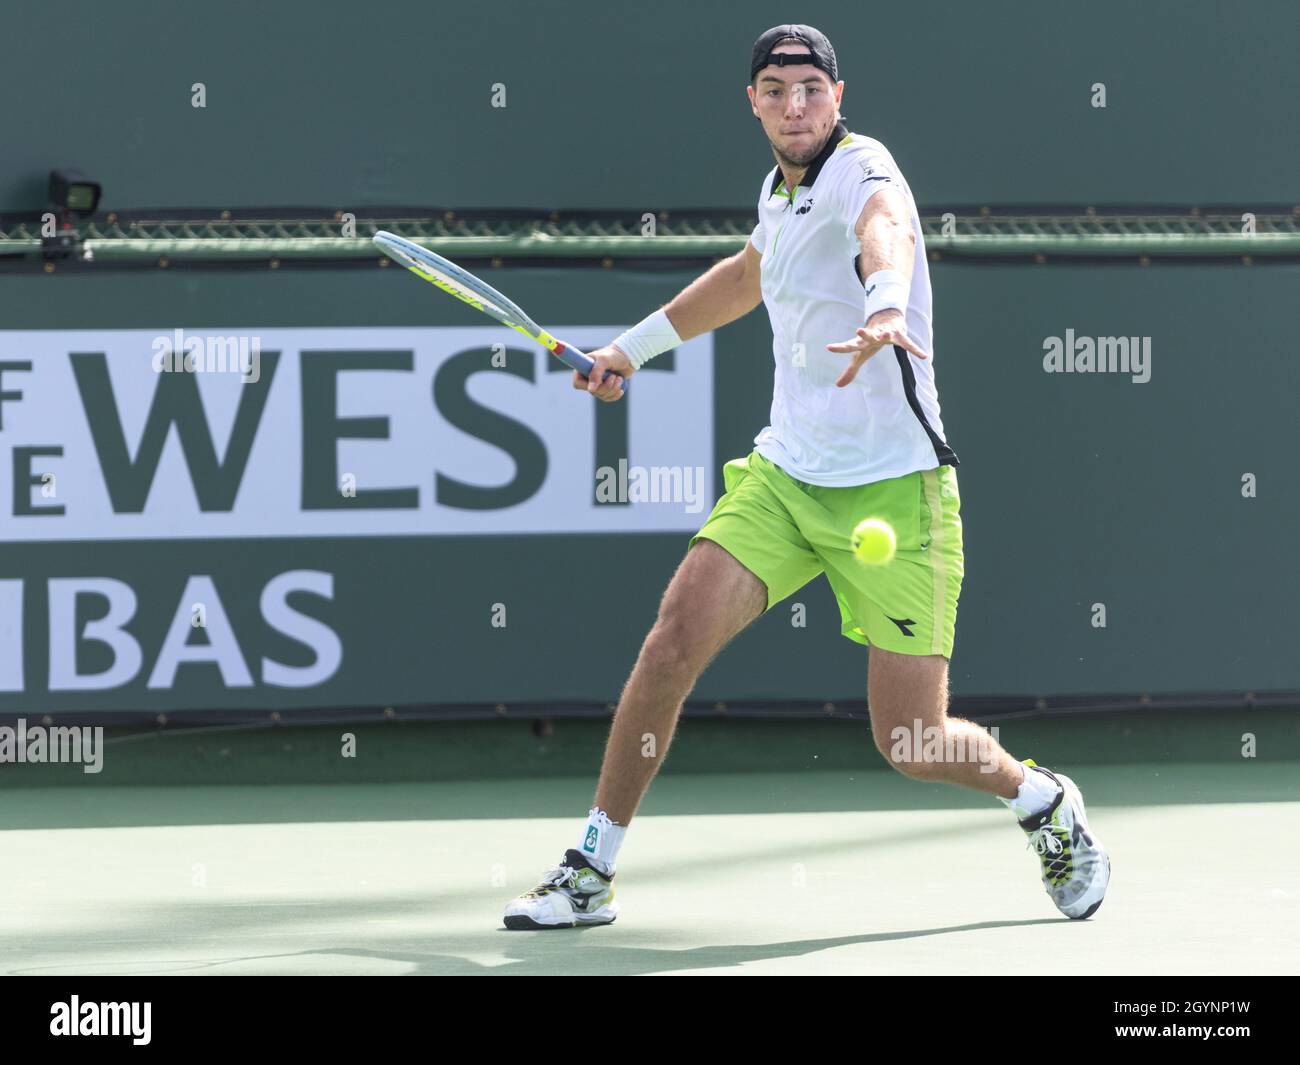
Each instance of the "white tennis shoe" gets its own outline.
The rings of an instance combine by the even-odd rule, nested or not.
[[[511,901],[504,911],[504,925],[509,930],[541,930],[613,923],[619,912],[612,881],[615,874],[603,874],[593,867],[588,859],[577,849],[569,849],[559,865],[547,870],[541,884]]]
[[[1042,883],[1058,910],[1072,919],[1086,919],[1096,912],[1104,899],[1110,876],[1110,859],[1102,844],[1089,830],[1082,796],[1076,784],[1064,774],[1055,774],[1026,759],[1024,763],[1051,778],[1061,789],[1053,803],[1046,810],[1018,822],[1028,836],[1028,846],[1038,854],[1042,867]]]

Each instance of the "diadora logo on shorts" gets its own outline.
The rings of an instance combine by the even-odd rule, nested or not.
[[[918,623],[913,619],[895,619],[886,615],[890,621],[897,625],[904,636],[913,637],[914,633],[908,627]]]
[[[814,200],[810,197],[806,203],[797,209],[796,213],[801,215],[806,214],[811,210],[814,205]]]
[[[584,849],[590,852],[594,853],[596,847],[598,836],[598,830],[594,825],[590,825],[584,843]]]

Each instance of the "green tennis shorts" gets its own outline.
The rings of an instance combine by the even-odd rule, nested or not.
[[[705,538],[717,543],[766,584],[769,610],[824,571],[840,607],[843,635],[854,641],[905,654],[952,656],[956,611],[965,566],[956,469],[947,465],[861,486],[821,487],[798,481],[756,451],[723,466],[725,492],[691,543]],[[851,530],[866,517],[881,517],[892,525],[898,542],[895,556],[887,565],[871,566],[858,562],[850,547]]]

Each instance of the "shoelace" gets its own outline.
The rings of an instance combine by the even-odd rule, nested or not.
[[[577,888],[577,870],[568,866],[557,866],[544,871],[542,885],[564,886],[573,888]]]
[[[1064,831],[1049,824],[1035,830],[1029,834],[1027,846],[1033,849],[1044,860],[1049,878],[1055,884],[1065,877],[1068,861],[1061,856],[1065,850],[1064,844],[1056,833]]]

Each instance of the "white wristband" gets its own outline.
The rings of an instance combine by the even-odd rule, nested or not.
[[[864,321],[870,320],[873,315],[884,309],[894,309],[905,313],[909,295],[910,285],[897,270],[879,270],[869,276],[865,283],[865,310]]]
[[[625,353],[634,369],[638,369],[655,356],[678,346],[683,342],[668,318],[665,311],[661,308],[615,339],[612,343]]]

